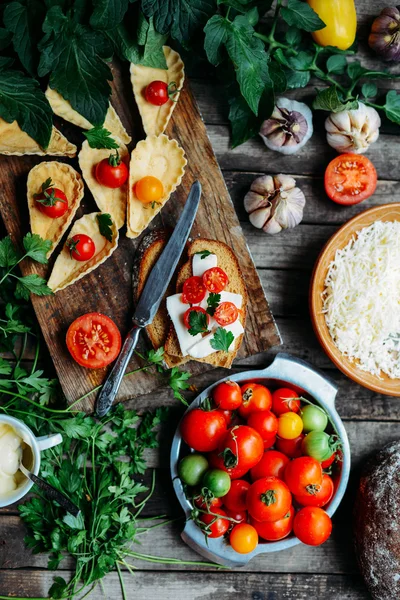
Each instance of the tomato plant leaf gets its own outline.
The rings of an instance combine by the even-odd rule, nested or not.
[[[333,55],[328,58],[326,65],[328,73],[336,74],[340,75],[344,73],[346,69],[347,65],[347,60],[345,56],[340,54],[336,54],[338,55]]]
[[[372,82],[366,82],[362,87],[361,92],[362,90],[362,95],[366,98],[371,98],[376,96],[378,92],[378,90],[376,84]]]
[[[253,8],[258,8],[260,13],[262,15],[270,9],[273,3],[273,0],[217,0],[218,5],[224,4],[232,8],[241,13],[246,13]]]
[[[92,0],[94,9],[90,19],[90,24],[94,29],[107,30],[113,29],[122,22],[129,5],[129,0]]]
[[[209,62],[215,66],[221,63],[223,59],[222,48],[226,41],[229,34],[230,24],[222,15],[214,15],[207,23],[204,29],[205,37],[204,46]]]
[[[39,46],[41,55],[38,72],[41,77],[50,73],[49,84],[51,88],[56,90],[67,100],[71,103],[72,107],[94,125],[102,125],[109,105],[109,99],[111,92],[109,82],[112,78],[112,73],[102,57],[112,53],[109,43],[102,33],[94,31],[66,17],[59,6],[54,6],[48,11],[43,26],[45,34]]]
[[[243,143],[252,137],[258,134],[261,125],[264,120],[269,118],[272,113],[274,106],[274,95],[272,87],[266,86],[261,98],[259,108],[259,116],[256,116],[252,111],[242,96],[238,93],[229,99],[230,110],[229,113],[229,118],[231,125],[232,134],[231,143],[233,148]]]
[[[210,342],[211,347],[215,350],[220,351],[228,352],[231,345],[234,340],[234,336],[232,332],[225,329],[220,326],[215,332],[213,337]]]
[[[6,121],[10,123],[16,119],[20,128],[36,141],[43,148],[47,148],[50,140],[52,129],[52,111],[47,99],[36,80],[25,75],[20,71],[9,69],[4,62],[0,67],[0,116]]]
[[[111,243],[113,239],[113,233],[112,226],[113,222],[110,215],[106,213],[99,213],[97,217],[99,228],[100,233]]]
[[[339,97],[337,89],[334,85],[319,92],[313,102],[313,108],[316,109],[323,110],[336,113],[345,110],[358,109],[358,100],[351,100],[346,102],[342,102]]]
[[[172,37],[184,45],[186,45],[197,32],[201,30],[207,21],[215,11],[215,0],[141,0],[142,10],[147,17],[154,17],[154,25],[157,31],[162,34],[170,33]]]
[[[387,117],[393,122],[400,124],[400,95],[394,90],[392,90],[387,93],[385,105],[384,104],[383,109]]]
[[[142,54],[139,59],[138,63],[148,67],[166,69],[167,65],[163,49],[163,47],[168,38],[167,34],[159,34],[154,27],[153,18],[150,18],[148,24],[143,18],[145,25],[145,32]]]
[[[5,26],[8,31],[12,33],[12,41],[14,49],[20,60],[23,66],[31,76],[35,76],[36,72],[37,57],[37,45],[41,35],[41,25],[45,14],[43,4],[38,0],[28,0],[25,2],[13,1],[5,6],[3,18]]]
[[[287,7],[281,7],[281,15],[288,25],[297,27],[298,28],[310,32],[322,29],[326,26],[314,10],[307,4],[299,0],[288,0]]]
[[[91,148],[100,149],[106,148],[107,149],[118,149],[119,147],[118,143],[111,137],[113,135],[108,130],[101,126],[97,126],[87,131],[83,132]]]

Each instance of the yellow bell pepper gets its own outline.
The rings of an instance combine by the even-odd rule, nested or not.
[[[357,18],[354,0],[307,0],[308,5],[312,8],[325,23],[326,27],[312,33],[312,37],[316,43],[324,47],[329,45],[344,50],[348,49],[354,42],[356,34]]]

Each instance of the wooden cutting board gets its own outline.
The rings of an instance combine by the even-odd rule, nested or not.
[[[195,100],[187,82],[166,132],[169,137],[175,138],[185,151],[188,162],[182,183],[150,227],[173,227],[179,216],[193,182],[197,179],[201,182],[203,193],[199,209],[191,235],[221,240],[230,245],[238,259],[249,291],[249,302],[245,337],[237,358],[242,358],[262,352],[281,342],[260,281]],[[120,233],[119,247],[104,264],[78,282],[52,296],[42,297],[32,296],[32,302],[64,393],[69,404],[85,394],[90,394],[76,406],[89,412],[93,409],[96,393],[89,393],[105,379],[108,369],[90,370],[81,367],[72,360],[65,345],[65,337],[68,326],[75,318],[87,312],[98,311],[112,317],[124,335],[128,330],[133,312],[132,291],[132,263],[140,239],[130,241],[124,234],[124,228]],[[44,157],[10,157],[0,156],[0,211],[8,232],[15,243],[20,244],[24,234],[29,231],[29,219],[26,195],[26,182],[28,171]],[[132,146],[145,136],[133,97],[128,74],[115,66],[112,102],[133,140]],[[118,397],[120,401],[148,393],[163,384],[162,376],[152,372],[141,372],[124,379]],[[55,118],[55,125],[79,148],[84,138],[79,128]],[[35,272],[47,277],[58,253],[56,249],[48,267],[25,261],[20,265],[23,274]],[[76,217],[98,209],[85,185],[85,196]],[[195,374],[210,370],[211,366],[191,361],[184,368]],[[141,365],[140,359],[133,358],[128,370],[134,369]],[[140,349],[147,347],[147,340],[141,339]],[[79,171],[77,159],[69,161]]]

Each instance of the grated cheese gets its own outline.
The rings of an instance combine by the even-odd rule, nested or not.
[[[325,318],[330,334],[336,346],[352,362],[356,361],[359,368],[381,378],[382,372],[393,378],[400,378],[400,222],[377,222],[359,231],[343,249],[337,250],[334,260],[330,265],[325,282],[325,289],[322,295]]]

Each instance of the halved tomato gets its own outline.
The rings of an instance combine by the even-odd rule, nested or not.
[[[375,167],[367,157],[351,153],[346,153],[338,156],[331,161],[326,168],[324,181],[325,185],[325,190],[330,199],[339,204],[346,205],[351,205],[359,203],[371,196],[375,191],[377,183],[377,173]]]
[[[214,267],[205,271],[203,275],[203,282],[208,291],[212,293],[219,293],[225,288],[229,281],[227,274],[219,267]]]
[[[204,298],[206,294],[206,290],[205,286],[201,277],[197,276],[192,276],[187,279],[184,283],[182,293],[183,297],[182,299],[184,303],[192,304],[196,304],[201,302]]]
[[[67,347],[74,360],[83,367],[94,369],[105,367],[116,359],[121,349],[121,335],[115,323],[108,317],[100,313],[87,313],[77,318],[69,327],[66,338]]]
[[[231,302],[222,302],[216,309],[214,314],[214,318],[220,326],[225,326],[230,325],[236,321],[238,317],[238,310],[236,306]]]

